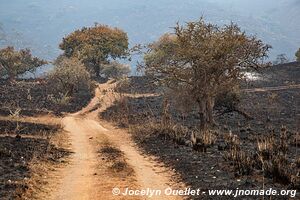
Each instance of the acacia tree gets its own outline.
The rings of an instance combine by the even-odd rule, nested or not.
[[[296,59],[299,63],[300,61],[300,48],[299,48],[295,55],[296,57]]]
[[[94,71],[96,76],[98,77],[104,65],[109,63],[111,58],[114,60],[118,58],[126,58],[128,54],[128,39],[127,34],[123,31],[117,28],[112,28],[105,25],[99,25],[97,24],[93,27],[84,27],[80,30],[77,30],[66,37],[63,40],[59,47],[63,50],[66,57],[75,57],[82,61],[87,67],[91,67]]]
[[[187,23],[185,26],[176,25],[174,34],[165,34],[156,42],[149,45],[149,49],[144,58],[145,66],[145,74],[153,76],[162,84],[178,94],[187,95],[198,108],[200,117],[200,129],[206,129],[209,124],[214,123],[213,116],[213,110],[216,96],[231,88],[235,88],[243,77],[243,70],[247,68],[258,69],[264,66],[264,59],[267,55],[270,46],[265,44],[260,40],[253,36],[247,36],[237,25],[232,24],[222,27],[207,23],[201,18],[199,21]]]
[[[0,50],[0,76],[8,76],[9,80],[14,82],[17,76],[25,73],[26,72],[32,72],[37,68],[45,64],[47,64],[47,62],[36,57],[32,56],[32,55],[29,49],[21,49],[20,51],[16,51],[13,47],[9,46]]]

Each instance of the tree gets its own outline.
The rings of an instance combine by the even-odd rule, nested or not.
[[[299,63],[300,61],[300,48],[299,48],[295,55],[296,57],[296,59]]]
[[[16,51],[13,47],[9,46],[0,50],[0,74],[3,78],[3,76],[8,76],[9,80],[14,82],[17,76],[25,73],[26,72],[32,72],[37,68],[45,64],[47,64],[47,62],[31,55],[31,53],[29,49],[21,49],[20,51]]]
[[[116,79],[121,78],[125,76],[129,76],[127,75],[131,72],[130,67],[129,65],[119,63],[115,61],[113,62],[112,62],[103,68],[102,73],[103,74],[108,78],[114,78]]]
[[[127,34],[123,31],[117,28],[111,28],[105,25],[99,25],[97,24],[93,27],[84,27],[80,30],[77,30],[66,37],[63,40],[59,47],[63,50],[66,57],[75,57],[82,61],[87,67],[91,67],[94,71],[96,76],[98,77],[104,65],[109,63],[111,59],[115,60],[117,58],[126,58],[128,54],[128,39]]]
[[[286,55],[287,54],[279,54],[277,57],[275,63],[274,61],[275,66],[277,64],[284,64],[290,61],[288,59]]]
[[[189,95],[189,96],[198,108],[200,117],[200,129],[206,129],[208,125],[214,123],[213,116],[213,110],[216,97],[223,92],[238,85],[239,81],[244,77],[244,69],[258,69],[265,66],[264,61],[270,46],[265,44],[260,40],[253,36],[247,36],[237,25],[232,24],[222,27],[207,23],[202,18],[198,21],[188,23],[184,26],[176,25],[174,34],[165,34],[156,42],[149,45],[149,49],[144,58],[146,75],[150,75],[156,78],[162,85],[167,87],[177,94]]]
[[[83,64],[77,59],[75,58],[70,58],[72,59],[60,57],[59,58],[55,63],[55,68],[51,71],[48,74],[47,79],[51,86],[54,91],[54,92],[59,93],[64,92],[64,95],[68,96],[72,96],[77,92],[81,90],[82,91],[88,91],[90,90],[91,82],[90,75]]]

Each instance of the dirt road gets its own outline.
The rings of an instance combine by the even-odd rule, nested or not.
[[[74,153],[71,158],[68,166],[60,173],[62,178],[58,186],[49,198],[50,199],[75,200],[80,199],[147,199],[147,196],[126,196],[118,195],[116,196],[112,194],[112,189],[116,187],[120,189],[120,192],[124,192],[126,187],[131,187],[128,189],[145,189],[149,188],[164,191],[166,188],[177,185],[179,184],[172,181],[172,170],[165,167],[151,159],[141,154],[131,139],[130,135],[124,130],[119,129],[108,123],[98,119],[98,113],[107,107],[111,103],[107,99],[103,102],[103,95],[98,87],[95,97],[86,108],[77,113],[66,116],[62,121],[65,130],[69,133],[71,146]],[[133,177],[119,177],[110,171],[107,164],[109,160],[101,159],[99,155],[99,150],[104,143],[109,144],[117,148],[123,152],[126,162],[133,170]],[[153,199],[181,199],[174,196],[158,195]],[[101,88],[107,87],[107,85],[102,85]]]

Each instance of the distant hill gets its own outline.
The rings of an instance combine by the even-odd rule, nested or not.
[[[281,53],[286,53],[290,59],[294,59],[295,50],[300,47],[300,24],[298,20],[300,19],[300,0],[263,0],[183,0],[112,0],[108,1],[104,0],[87,0],[83,1],[79,0],[15,0],[13,1],[0,1],[0,37],[5,35],[4,40],[0,40],[0,45],[4,46],[8,44],[12,44],[19,47],[28,47],[32,49],[35,54],[47,59],[52,59],[60,54],[58,45],[63,36],[83,26],[91,26],[95,22],[121,27],[129,34],[131,45],[138,43],[147,43],[156,39],[164,32],[171,31],[170,27],[174,26],[177,21],[184,22],[197,19],[202,15],[209,21],[222,25],[232,21],[237,23],[245,30],[249,33],[255,34],[274,47],[271,53],[271,60]]]

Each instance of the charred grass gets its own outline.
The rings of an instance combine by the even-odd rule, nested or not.
[[[15,120],[15,121],[8,119],[2,119],[4,120],[0,120],[0,133],[5,134],[13,133],[15,134],[34,135],[52,135],[60,130],[61,127],[58,125],[49,125],[41,123],[26,122],[20,121]]]
[[[56,115],[60,115],[64,112],[75,112],[79,110],[83,107],[88,104],[93,95],[93,92],[82,92],[74,94],[75,95],[68,99],[68,102],[63,104],[60,96],[55,96],[51,95],[53,90],[52,86],[48,84],[45,80],[37,80],[32,79],[28,80],[19,80],[15,83],[10,83],[5,80],[0,80],[0,113],[2,116],[17,115],[30,116],[43,115],[47,114],[52,113]]]
[[[35,123],[14,121],[3,121],[2,119],[0,127],[1,132],[0,139],[0,195],[1,199],[34,199],[39,192],[47,183],[47,178],[50,168],[51,168],[64,162],[71,152],[54,141],[59,137],[62,137],[63,132],[60,129],[58,125],[56,126]]]
[[[183,181],[195,188],[200,188],[204,191],[210,189],[260,189],[264,188],[283,189],[299,189],[300,172],[299,163],[299,112],[297,99],[300,99],[299,89],[286,90],[260,93],[243,93],[241,100],[241,108],[255,119],[250,120],[245,118],[237,113],[228,113],[219,115],[217,110],[215,114],[218,125],[208,132],[201,132],[196,129],[199,117],[196,111],[188,114],[181,113],[173,106],[167,123],[163,123],[163,100],[161,96],[135,98],[131,97],[125,97],[116,101],[114,105],[103,112],[100,116],[105,119],[114,122],[123,127],[128,127],[138,145],[145,154],[154,155],[161,161],[178,173]],[[285,76],[268,83],[256,83],[269,86],[280,85],[288,80],[290,71],[293,72],[291,80],[293,82],[295,68],[284,70]],[[286,199],[289,197],[281,197],[277,196],[272,199]],[[253,197],[249,199],[259,199],[259,197]]]

